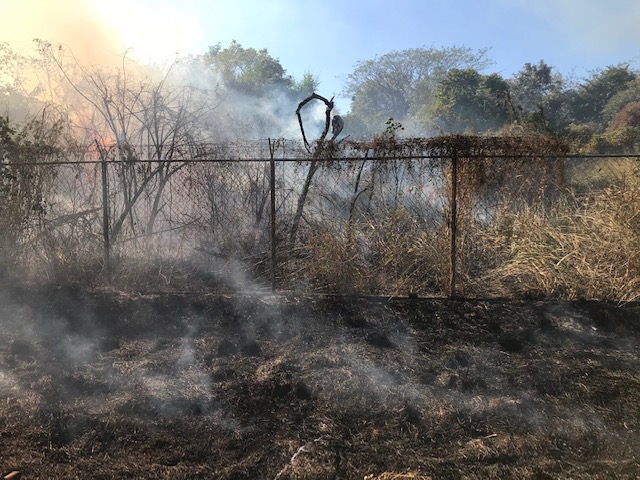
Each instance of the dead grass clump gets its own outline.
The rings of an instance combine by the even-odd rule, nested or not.
[[[317,225],[314,233],[310,233],[304,247],[298,251],[300,262],[293,275],[298,281],[310,282],[314,289],[332,293],[354,293],[358,292],[376,290],[376,286],[369,283],[368,270],[363,261],[356,235],[337,231],[328,224]]]
[[[545,297],[561,297],[569,299],[597,299],[623,302],[634,301],[640,299],[640,233],[640,190],[636,187],[611,187],[590,197],[576,198],[567,198],[544,210],[525,209],[516,213],[511,213],[512,229],[509,236],[505,262],[486,276],[493,280],[500,279],[510,284],[517,292]]]
[[[449,259],[448,255],[449,235],[444,226],[440,228],[424,225],[403,209],[392,211],[377,225],[372,225],[369,230],[370,248],[370,256],[373,272],[379,283],[385,286],[384,291],[394,295],[421,294],[438,294],[443,292],[449,276]]]
[[[307,237],[304,247],[304,256],[300,258],[300,266],[295,276],[309,282],[317,289],[333,293],[385,294],[390,295],[431,295],[443,293],[449,274],[448,252],[449,236],[444,226],[440,228],[424,225],[404,209],[387,212],[384,216],[352,224],[339,231],[329,224],[317,225],[314,233]]]

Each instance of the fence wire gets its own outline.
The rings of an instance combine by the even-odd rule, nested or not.
[[[640,184],[636,157],[572,156],[451,156],[413,151],[399,158],[345,150],[339,158],[307,152],[300,143],[280,141],[217,145],[177,158],[154,160],[144,150],[124,160],[121,155],[105,156],[99,161],[34,164],[4,164],[0,218],[3,233],[1,259],[6,268],[59,280],[65,278],[103,280],[159,290],[197,286],[213,290],[277,289],[360,294],[446,296],[550,296],[636,300],[639,285]]]

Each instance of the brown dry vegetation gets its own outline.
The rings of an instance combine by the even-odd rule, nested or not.
[[[409,211],[409,207],[381,208],[345,225],[328,218],[310,221],[304,244],[286,254],[304,252],[294,269],[284,270],[282,275],[285,288],[306,285],[320,292],[436,296],[447,295],[450,282],[452,203],[450,155],[457,157],[456,228],[457,295],[468,297],[482,297],[590,299],[624,302],[637,300],[640,293],[640,216],[640,197],[637,160],[627,159],[566,159],[567,145],[558,140],[538,135],[490,137],[453,135],[426,139],[377,138],[370,142],[349,144],[343,147],[391,158],[401,155],[409,165],[418,152],[445,156],[428,163],[432,176],[441,176],[437,185],[444,206],[439,218],[432,219],[424,212]]]
[[[5,283],[1,290],[3,335],[0,339],[0,467],[3,473],[16,469],[26,478],[81,478],[358,479],[377,480],[442,478],[549,479],[631,479],[640,476],[640,308],[631,302],[623,307],[595,302],[535,301],[462,301],[279,296],[127,295],[113,291],[91,291],[77,286],[26,288]]]
[[[492,280],[512,285],[512,290],[542,298],[595,299],[609,299],[624,302],[637,300],[640,295],[640,226],[637,214],[640,208],[638,186],[629,186],[621,188],[608,188],[597,194],[584,198],[568,198],[543,212],[525,210],[511,216],[508,242],[505,250],[506,262],[486,275],[486,282]]]
[[[637,256],[640,233],[636,213],[640,208],[637,162],[629,159],[566,159],[570,147],[561,139],[514,130],[498,136],[446,135],[430,138],[398,139],[392,130],[367,142],[325,142],[317,146],[286,183],[291,161],[278,165],[276,221],[278,287],[282,290],[393,295],[447,296],[451,278],[451,230],[454,219],[457,227],[456,257],[457,295],[467,297],[523,297],[604,300],[622,302],[638,299],[640,268]],[[185,166],[183,181],[191,187],[163,200],[172,220],[165,225],[168,236],[140,233],[139,228],[149,222],[144,213],[129,216],[131,231],[126,241],[112,238],[112,284],[124,290],[144,290],[144,284],[159,283],[159,290],[172,289],[190,275],[197,277],[203,264],[239,264],[246,278],[267,284],[271,267],[267,198],[270,191],[264,164],[218,163]],[[69,280],[100,285],[105,282],[100,198],[69,214],[59,198],[81,194],[86,185],[72,183],[50,186],[64,172],[51,166],[20,176],[16,191],[31,191],[23,186],[32,178],[40,179],[37,198],[51,197],[40,210],[27,201],[0,222],[5,227],[0,237],[0,264],[14,272],[65,284]],[[453,219],[452,158],[457,158],[456,215]],[[308,179],[311,187],[306,203],[299,200],[301,179]],[[282,146],[282,156],[300,153]],[[80,175],[72,169],[65,182]],[[226,156],[249,154],[224,150]],[[215,182],[196,182],[203,177]]]

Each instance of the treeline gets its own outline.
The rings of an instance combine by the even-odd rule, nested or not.
[[[389,116],[402,123],[412,134],[420,136],[454,132],[467,133],[499,132],[504,129],[518,128],[571,138],[583,149],[593,151],[628,151],[637,149],[640,130],[640,79],[638,73],[625,64],[611,66],[592,72],[588,78],[577,80],[568,78],[543,61],[527,63],[512,77],[506,79],[497,73],[481,73],[490,70],[492,63],[484,50],[475,52],[465,48],[454,47],[442,49],[412,49],[390,53],[369,61],[361,62],[348,78],[346,91],[352,98],[351,110],[346,123],[351,125],[354,134],[369,135],[381,129]]]
[[[56,130],[57,147],[76,152],[96,141],[122,149],[135,144],[153,144],[156,157],[162,158],[177,145],[277,137],[298,138],[300,134],[294,113],[298,103],[315,91],[322,93],[321,80],[310,72],[298,80],[287,74],[285,67],[265,49],[246,48],[234,41],[224,48],[219,44],[202,53],[182,58],[163,66],[140,65],[124,57],[119,67],[80,64],[68,48],[37,40],[32,55],[14,53],[9,44],[0,44],[0,109],[10,125],[27,125],[37,117],[40,130],[48,124]],[[346,78],[343,94],[351,99],[350,112],[340,112],[346,121],[343,134],[359,140],[384,132],[390,120],[403,127],[405,135],[425,137],[449,133],[498,133],[506,130],[521,129],[570,138],[581,150],[603,152],[636,151],[640,130],[640,74],[625,64],[604,67],[579,80],[567,77],[543,61],[527,63],[509,79],[490,71],[493,65],[486,49],[476,51],[462,47],[406,49],[360,62]],[[61,133],[63,123],[68,129]]]

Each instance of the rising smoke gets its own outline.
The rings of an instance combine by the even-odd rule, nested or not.
[[[190,87],[208,97],[217,106],[205,126],[210,130],[212,140],[224,140],[278,138],[299,138],[299,128],[294,113],[300,98],[294,98],[286,89],[275,89],[265,96],[254,97],[224,88],[217,73],[199,61],[196,40],[200,40],[199,28],[194,19],[177,9],[166,11],[170,6],[134,4],[122,1],[102,2],[91,0],[62,0],[55,2],[40,0],[27,0],[23,2],[3,2],[0,21],[1,43],[6,44],[0,55],[9,50],[18,57],[14,62],[3,61],[0,71],[0,84],[13,84],[23,95],[42,102],[57,103],[72,111],[77,118],[71,119],[81,127],[95,115],[83,95],[100,106],[102,99],[96,97],[91,84],[109,77],[115,78],[117,72],[139,82],[163,83],[164,92],[171,92],[179,88]],[[28,117],[21,99],[3,97],[0,90],[0,102],[7,115],[19,121]],[[324,111],[322,105],[309,105],[305,112],[311,130],[321,131]],[[42,54],[42,44],[52,46],[47,59]],[[31,115],[36,114],[42,107],[38,104],[29,108]],[[51,60],[55,56],[60,62],[58,70]],[[111,92],[118,88],[111,83]]]
[[[98,13],[89,0],[59,0],[52,2],[45,0],[29,0],[17,2],[5,0],[1,2],[3,14],[0,20],[0,28],[3,42],[9,42],[16,52],[28,55],[34,50],[33,40],[39,38],[71,48],[78,60],[84,63],[109,66],[114,66],[120,63],[119,57],[124,51],[124,46],[116,31],[99,18]]]

